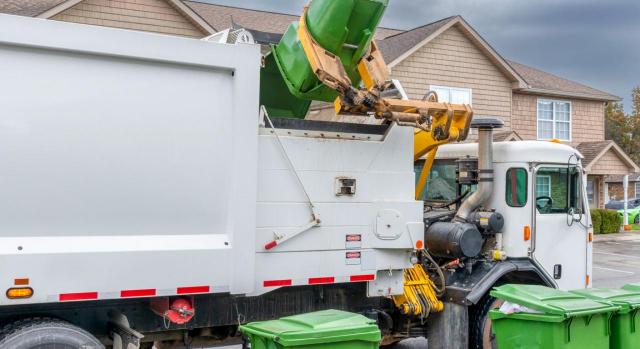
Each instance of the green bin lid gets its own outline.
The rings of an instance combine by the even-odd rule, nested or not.
[[[286,347],[293,346],[341,342],[355,340],[374,342],[380,342],[381,334],[375,320],[370,319],[361,315],[337,310],[322,311],[286,317],[276,320],[251,323],[241,326],[240,330],[244,333],[258,336],[269,339]]]
[[[571,291],[573,293],[584,296],[591,299],[601,301],[605,301],[621,307],[621,311],[626,312],[640,308],[640,289],[637,291],[633,291],[617,289],[595,288],[587,289]]]
[[[640,283],[634,283],[632,284],[628,284],[623,287],[624,290],[635,291],[640,291]]]
[[[539,311],[549,315],[559,315],[567,318],[609,312],[617,311],[620,307],[609,304],[588,299],[583,296],[543,286],[533,285],[508,284],[494,288],[490,294],[495,297]]]

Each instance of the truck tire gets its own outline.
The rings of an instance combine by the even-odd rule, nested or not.
[[[5,326],[0,331],[0,349],[104,349],[104,347],[96,338],[86,331],[62,320],[47,318],[31,318],[18,321]]]
[[[489,311],[499,307],[502,305],[503,301],[487,295],[470,310],[469,339],[469,349],[498,349],[497,343],[495,340],[495,336],[491,328],[492,321],[489,317]]]

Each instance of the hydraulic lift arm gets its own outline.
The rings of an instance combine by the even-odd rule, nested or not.
[[[400,125],[414,127],[414,162],[428,155],[416,186],[416,199],[419,200],[435,157],[438,146],[448,143],[464,141],[468,135],[473,112],[470,106],[438,102],[438,95],[434,92],[429,92],[420,100],[403,99],[397,98],[397,90],[389,77],[389,69],[372,37],[389,0],[314,0],[305,7],[299,22],[291,25],[278,45],[272,46],[272,53],[266,57],[261,84],[261,102],[267,110],[272,110],[282,115],[301,118],[305,116],[311,100],[333,101],[336,113],[341,114],[370,116]],[[394,296],[394,302],[403,313],[424,317],[431,311],[440,311],[443,307],[436,294],[435,287],[421,264],[417,264],[411,269],[405,270],[405,295]]]
[[[438,146],[446,143],[463,141],[467,138],[473,114],[471,106],[445,103],[438,103],[437,95],[431,91],[421,100],[405,100],[394,98],[384,98],[385,92],[393,88],[389,78],[389,70],[375,41],[371,42],[366,53],[358,62],[357,67],[363,87],[357,88],[353,86],[340,59],[335,55],[321,47],[313,38],[307,27],[306,20],[309,7],[305,8],[298,27],[298,36],[313,72],[321,83],[337,91],[339,95],[334,102],[336,114],[349,114],[370,115],[406,126],[415,127],[414,142],[414,162],[428,154],[416,186],[416,199],[419,199],[427,180]]]

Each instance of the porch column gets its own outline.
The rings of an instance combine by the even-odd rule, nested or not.
[[[625,230],[629,230],[632,228],[629,226],[628,219],[628,174],[624,175],[623,179],[624,203],[624,209],[623,220],[624,228]]]

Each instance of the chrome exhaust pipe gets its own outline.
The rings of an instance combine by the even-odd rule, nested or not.
[[[470,214],[485,203],[490,197],[493,192],[494,186],[493,151],[493,130],[504,127],[504,122],[496,118],[474,118],[470,127],[478,129],[478,186],[476,191],[463,202],[454,219],[454,222],[468,222]]]

